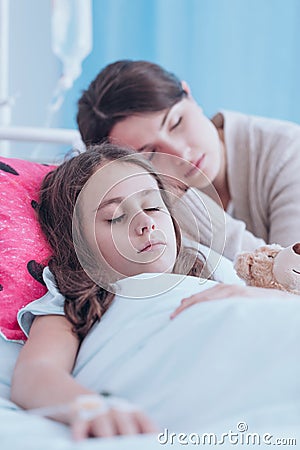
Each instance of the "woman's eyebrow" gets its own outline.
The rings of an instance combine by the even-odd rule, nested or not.
[[[161,130],[165,124],[169,114],[175,105],[173,105],[167,110],[162,120],[160,127]],[[151,144],[146,144],[140,148],[135,151],[140,152],[141,152],[145,151],[148,147],[149,149],[151,148]]]
[[[164,116],[160,126],[160,129],[163,127],[168,117],[168,116],[172,109],[174,105],[169,108]]]

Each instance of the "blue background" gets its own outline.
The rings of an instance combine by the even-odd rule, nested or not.
[[[93,50],[83,62],[83,72],[66,95],[63,105],[50,122],[52,127],[76,128],[76,115],[77,103],[82,91],[105,65],[118,59],[146,59],[160,64],[188,82],[194,96],[209,117],[221,108],[290,120],[300,123],[300,16],[300,0],[93,0]],[[49,107],[57,81],[62,73],[62,62],[53,54],[51,46],[51,0],[11,0],[10,5],[10,95],[15,99],[12,114],[12,125],[45,126]],[[26,146],[22,145],[22,156]]]
[[[248,113],[293,120],[300,123],[300,92],[299,88],[300,72],[300,0],[93,0],[93,24],[94,46],[92,52],[83,63],[83,73],[68,96],[62,110],[63,124],[69,126],[76,126],[74,121],[76,104],[81,92],[106,64],[115,60],[124,58],[137,59],[147,59],[161,64],[188,82],[194,96],[209,116],[221,108],[238,110]]]

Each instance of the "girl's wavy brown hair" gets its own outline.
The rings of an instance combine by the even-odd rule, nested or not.
[[[73,325],[73,330],[82,340],[95,322],[99,321],[112,302],[114,295],[111,289],[105,289],[92,280],[81,265],[73,239],[74,226],[73,215],[77,199],[86,183],[101,165],[122,158],[126,159],[125,163],[135,164],[147,171],[155,178],[161,193],[163,200],[171,214],[176,234],[177,248],[177,260],[173,270],[174,273],[182,273],[195,276],[201,276],[204,265],[204,256],[201,260],[194,249],[182,247],[181,232],[172,212],[170,201],[162,180],[148,161],[130,150],[106,142],[89,148],[86,152],[82,153],[63,163],[45,177],[41,187],[38,214],[40,225],[52,249],[52,255],[48,262],[49,267],[54,276],[58,289],[65,297],[64,311],[67,318]]]

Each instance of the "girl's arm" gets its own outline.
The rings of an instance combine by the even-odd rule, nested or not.
[[[29,337],[19,355],[13,375],[10,399],[25,409],[31,409],[66,404],[70,404],[70,409],[63,414],[52,415],[51,418],[71,425],[74,438],[79,439],[89,436],[111,436],[117,434],[129,434],[153,432],[158,430],[143,413],[137,410],[128,412],[123,410],[110,409],[89,420],[78,416],[72,406],[76,404],[76,399],[82,395],[96,395],[96,393],[89,390],[82,386],[73,378],[71,374],[79,347],[79,340],[72,331],[72,326],[64,316],[52,315],[48,316],[40,316],[35,319],[31,327]]]
[[[28,409],[68,402],[72,400],[77,396],[81,394],[86,394],[91,392],[80,386],[74,379],[71,374],[79,346],[79,342],[72,330],[72,324],[63,316],[53,315],[36,317],[31,327],[29,337],[21,351],[15,367],[12,381],[11,396],[12,400],[23,408]]]
[[[285,300],[295,298],[295,294],[275,289],[267,288],[262,288],[250,286],[246,286],[226,284],[218,284],[213,287],[201,292],[197,293],[186,298],[182,299],[181,303],[174,311],[169,318],[173,319],[185,310],[195,304],[210,301],[236,297],[237,296],[257,299],[259,297],[275,299],[281,298]]]

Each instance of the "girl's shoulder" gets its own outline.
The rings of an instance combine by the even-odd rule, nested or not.
[[[43,272],[43,278],[45,283],[48,290],[46,294],[40,298],[31,302],[24,307],[19,310],[17,318],[19,325],[25,334],[27,336],[28,336],[30,328],[35,316],[46,315],[64,315],[64,304],[65,298],[59,291],[56,285],[54,276],[51,272],[47,266]]]

